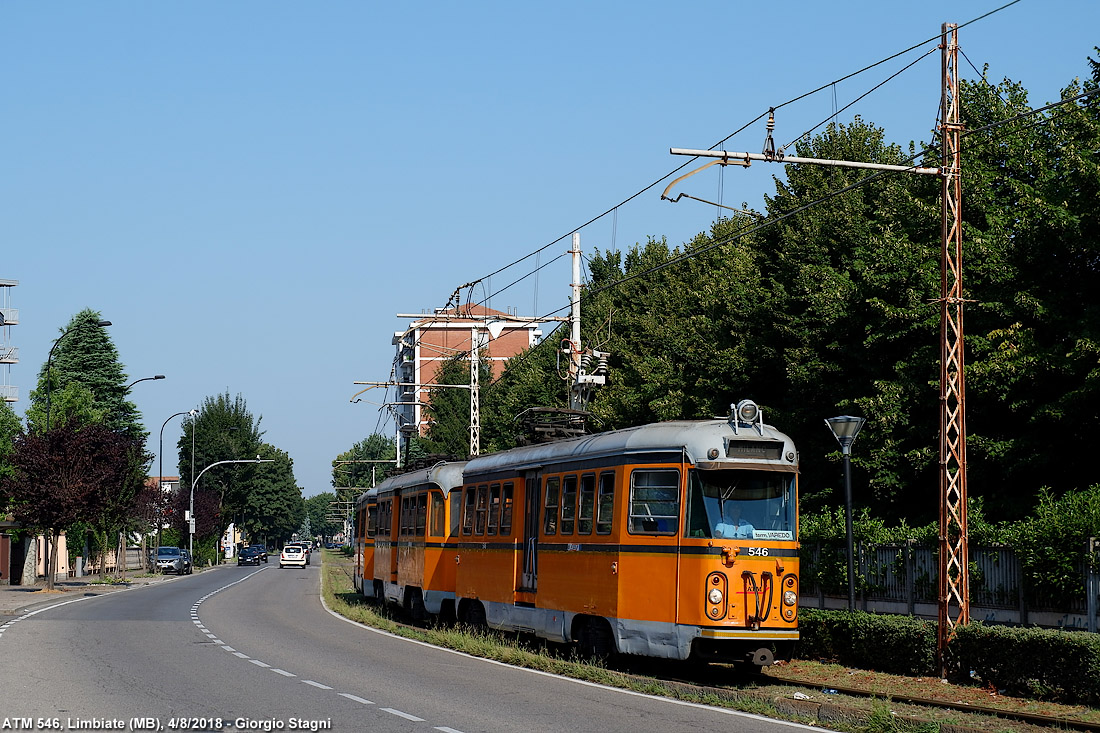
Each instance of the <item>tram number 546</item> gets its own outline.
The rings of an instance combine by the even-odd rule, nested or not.
[[[747,553],[750,556],[769,556],[769,549],[764,547],[749,547]]]

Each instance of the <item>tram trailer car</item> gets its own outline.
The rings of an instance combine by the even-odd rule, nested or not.
[[[798,635],[797,449],[789,437],[764,423],[758,406],[747,399],[734,406],[729,419],[665,422],[519,448],[471,459],[465,466],[461,491],[458,527],[450,539],[457,543],[455,589],[458,619],[503,630],[526,632],[557,642],[576,642],[585,656],[603,658],[614,652],[663,658],[728,661],[767,666],[777,657],[789,659]]]
[[[362,494],[355,501],[355,547],[356,563],[353,578],[353,583],[356,591],[368,598],[374,598],[373,570],[374,566],[374,546],[377,527],[377,488],[372,488]]]
[[[457,528],[458,494],[451,491],[461,488],[464,462],[450,462],[388,478],[377,486],[376,525],[373,566],[369,583],[366,577],[367,566],[364,559],[364,595],[394,604],[405,610],[414,621],[421,621],[426,614],[454,617],[455,549],[447,540]]]

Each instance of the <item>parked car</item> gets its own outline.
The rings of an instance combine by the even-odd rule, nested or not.
[[[309,559],[308,555],[302,546],[298,544],[289,544],[284,547],[280,556],[280,568],[291,566],[297,566],[304,567],[309,564]]]
[[[250,546],[244,548],[239,552],[237,557],[238,561],[238,566],[249,564],[260,566],[261,561],[266,561],[266,554],[262,552],[259,547]]]
[[[188,551],[177,547],[164,546],[158,548],[155,563],[155,571],[166,573],[171,572],[179,575],[192,573],[191,559]]]

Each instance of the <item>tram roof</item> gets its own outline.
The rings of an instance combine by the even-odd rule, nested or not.
[[[385,493],[391,493],[398,490],[428,483],[435,484],[446,494],[453,488],[461,486],[463,482],[463,470],[468,463],[464,461],[458,462],[440,462],[427,469],[419,469],[387,478],[374,489],[380,494]]]
[[[789,470],[795,470],[797,453],[792,440],[772,426],[764,424],[751,426],[741,423],[735,431],[729,420],[718,418],[707,420],[662,422],[517,448],[472,458],[466,466],[466,475],[488,474],[501,470],[527,469],[576,460],[590,460],[622,455],[670,452],[684,452],[691,463],[714,468],[737,465],[782,463]],[[782,442],[781,461],[770,461],[762,459],[727,457],[727,447],[731,441],[742,441],[768,443]],[[717,448],[719,459],[708,458],[708,452]]]

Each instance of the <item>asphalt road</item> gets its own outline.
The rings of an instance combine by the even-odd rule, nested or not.
[[[410,641],[350,623],[324,609],[319,599],[319,566],[280,569],[273,563],[255,568],[230,566],[139,589],[79,600],[68,599],[18,619],[0,630],[0,723],[19,721],[15,729],[105,729],[121,720],[126,730],[135,730],[134,718],[153,721],[162,730],[211,730],[458,731],[597,731],[601,733],[714,730],[771,733],[803,727],[723,710],[653,698],[497,664]]]

